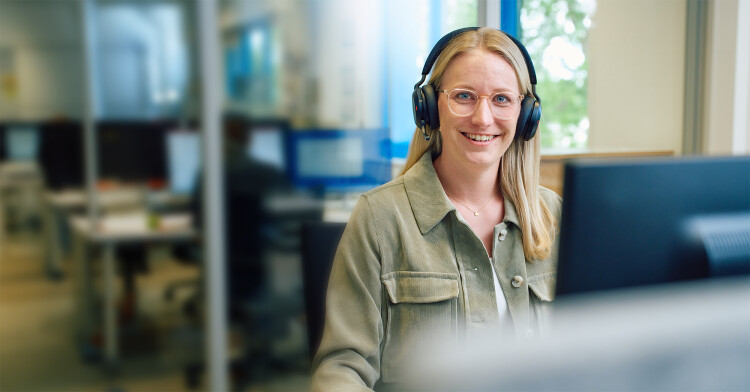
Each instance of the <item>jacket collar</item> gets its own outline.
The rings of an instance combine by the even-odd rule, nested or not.
[[[514,205],[506,195],[504,195],[504,217],[503,222],[507,223],[511,223],[515,226],[520,228],[519,220],[518,218],[517,211]]]
[[[408,199],[421,233],[426,234],[450,212],[455,211],[455,207],[449,200],[440,183],[432,163],[431,153],[427,150],[416,164],[404,174],[404,184]],[[508,197],[504,197],[505,216],[503,221],[520,227],[516,209]]]
[[[432,161],[431,153],[427,150],[416,164],[404,174],[404,184],[408,199],[420,231],[423,235],[427,233],[451,211],[456,209],[449,200],[442,187],[435,171]]]

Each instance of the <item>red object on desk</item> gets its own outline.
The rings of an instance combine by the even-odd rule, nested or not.
[[[156,178],[154,179],[149,179],[147,183],[147,187],[152,190],[162,190],[166,188],[167,187],[167,183],[165,179],[160,178]]]

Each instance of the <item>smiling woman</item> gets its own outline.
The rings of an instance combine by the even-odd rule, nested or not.
[[[314,362],[313,391],[372,390],[376,384],[409,383],[410,367],[426,358],[420,347],[450,346],[457,341],[493,346],[546,332],[547,314],[555,279],[556,263],[556,226],[562,200],[554,193],[538,186],[540,141],[534,135],[542,107],[533,86],[537,77],[521,43],[502,32],[487,28],[464,28],[442,37],[429,56],[413,95],[415,121],[417,125],[404,171],[397,179],[364,194],[355,207],[338,248],[329,281],[324,335]],[[420,86],[434,64],[429,83]]]

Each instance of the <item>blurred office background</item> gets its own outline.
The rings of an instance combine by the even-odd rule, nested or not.
[[[403,164],[414,129],[409,97],[429,51],[440,36],[456,28],[477,25],[498,27],[521,38],[535,62],[544,109],[540,135],[544,149],[542,183],[561,193],[561,164],[570,156],[747,155],[750,145],[750,0],[214,0],[0,0],[0,389],[11,391],[173,391],[225,387],[234,390],[307,390],[310,358],[308,321],[317,317],[306,308],[305,228],[326,227],[319,222],[345,222],[360,193],[390,180]],[[204,192],[203,184],[223,184],[219,193]]]

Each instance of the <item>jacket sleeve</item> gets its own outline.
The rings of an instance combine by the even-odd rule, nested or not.
[[[353,211],[336,252],[327,290],[325,324],[321,343],[313,363],[312,391],[330,392],[339,391],[371,391],[380,376],[381,343],[384,333],[381,312],[382,286],[380,282],[381,268],[378,243],[372,211],[367,196],[362,196]]]

